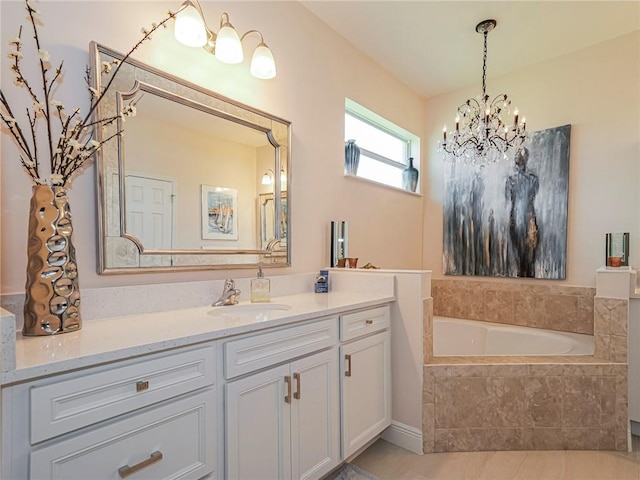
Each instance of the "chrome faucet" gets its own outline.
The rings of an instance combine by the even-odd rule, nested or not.
[[[234,305],[238,303],[237,297],[240,295],[241,291],[235,288],[235,282],[231,279],[225,280],[224,288],[222,294],[219,299],[212,304],[212,306],[227,306]]]

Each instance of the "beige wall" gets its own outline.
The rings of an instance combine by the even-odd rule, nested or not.
[[[639,183],[640,131],[640,31],[499,78],[488,78],[487,85],[488,94],[507,93],[527,118],[527,129],[539,130],[571,123],[570,167],[567,260],[567,278],[564,284],[595,287],[595,272],[604,262],[605,232],[630,232],[631,244],[630,261],[633,266],[640,265]],[[423,268],[433,269],[434,277],[442,277],[442,227],[443,170],[441,155],[435,149],[445,123],[452,124],[457,106],[480,91],[480,70],[477,85],[426,101],[425,143],[428,149],[429,178],[425,185],[424,248]]]
[[[292,268],[272,271],[270,275],[314,271],[329,263],[329,221],[338,219],[350,221],[350,253],[364,263],[370,262],[386,268],[419,269],[422,265],[422,198],[343,177],[343,123],[344,99],[348,97],[418,135],[424,131],[423,100],[318,20],[297,2],[202,2],[210,26],[215,27],[222,11],[229,12],[233,25],[241,32],[257,27],[264,35],[277,61],[278,77],[270,81],[256,80],[248,74],[249,53],[244,66],[223,65],[200,49],[189,49],[175,42],[171,29],[160,31],[135,54],[136,58],[232,98],[292,121],[292,184],[288,193],[291,200]],[[140,28],[162,18],[168,8],[177,9],[180,2],[48,2],[38,2],[45,25],[41,39],[53,59],[65,59],[65,80],[56,97],[69,107],[87,108],[83,77],[88,58],[88,42],[93,40],[120,51],[127,51],[140,36]],[[74,218],[76,250],[82,288],[254,276],[248,270],[101,277],[96,274],[96,245],[94,168],[90,166],[72,183],[69,195]],[[25,279],[27,218],[31,183],[19,167],[16,150],[5,135],[2,139],[1,233],[1,293],[23,292]],[[1,1],[2,87],[11,99],[15,96],[6,57],[7,41],[17,34],[16,26],[24,21],[23,3]],[[248,38],[247,46],[253,47],[255,39]]]
[[[159,32],[135,56],[143,61],[293,122],[291,207],[292,268],[274,270],[272,275],[316,270],[329,263],[329,221],[337,219],[350,221],[350,255],[386,268],[433,269],[435,277],[442,277],[442,163],[435,146],[445,122],[451,123],[459,102],[478,93],[479,85],[425,101],[333,32],[296,2],[259,2],[203,2],[209,24],[216,25],[221,11],[228,11],[238,31],[260,28],[275,55],[279,77],[270,81],[260,81],[248,75],[248,58],[243,66],[222,65],[200,49],[188,49],[174,42],[171,29]],[[501,78],[488,78],[489,93],[508,93],[528,119],[529,128],[536,130],[571,123],[572,129],[570,168],[567,279],[564,284],[594,286],[596,268],[602,265],[605,232],[628,230],[631,234],[631,264],[640,265],[639,186],[640,33],[636,32]],[[180,2],[46,2],[39,3],[45,25],[41,38],[54,59],[65,59],[66,76],[57,97],[70,107],[87,108],[83,76],[90,39],[124,52],[138,39],[140,27],[160,19],[168,8],[176,9]],[[422,137],[427,158],[422,160],[425,199],[343,177],[343,113],[346,96]],[[1,146],[1,234],[0,239],[1,293],[18,293],[24,289],[29,180],[19,167],[15,148],[4,134]],[[71,184],[70,197],[75,223],[75,237],[82,287],[155,283],[251,276],[246,270],[103,277],[96,274],[96,246],[94,169],[91,165]],[[16,25],[25,21],[21,2],[1,2],[2,87],[13,100],[14,94],[6,57],[7,40],[16,35]]]

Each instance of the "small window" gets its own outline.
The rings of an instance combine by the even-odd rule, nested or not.
[[[402,173],[409,165],[409,157],[413,158],[413,166],[419,170],[419,158],[420,144],[419,138],[349,99],[345,101],[345,142],[350,139],[354,139],[360,150],[360,158],[356,176],[362,178],[393,187],[403,189]],[[419,192],[419,183],[415,192]]]

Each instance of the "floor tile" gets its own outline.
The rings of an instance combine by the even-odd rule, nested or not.
[[[565,451],[528,451],[527,455],[515,474],[512,478],[514,480],[559,480],[562,474],[565,460]]]
[[[635,456],[616,452],[576,451],[567,451],[565,457],[565,467],[561,479],[564,480],[572,480],[576,479],[585,480],[638,480],[640,473],[639,463]]]
[[[516,451],[510,452],[499,451],[497,452],[491,452],[486,464],[479,477],[478,480],[508,480],[513,479],[529,453],[525,451]]]
[[[556,451],[536,451],[462,452],[418,455],[379,439],[354,460],[354,464],[376,476],[381,480],[640,480],[640,452]]]

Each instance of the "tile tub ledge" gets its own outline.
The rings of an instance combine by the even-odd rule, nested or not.
[[[21,334],[15,332],[15,317],[7,310],[0,310],[0,348],[1,374],[0,381],[3,386],[54,374],[88,367],[169,349],[290,324],[324,316],[335,315],[346,311],[377,306],[395,301],[394,291],[372,293],[336,291],[326,294],[305,293],[271,298],[273,303],[291,304],[291,310],[271,310],[267,319],[239,315],[227,318],[217,318],[207,314],[213,307],[208,306],[122,316],[86,321],[80,331],[52,336],[23,338]],[[235,307],[217,307],[231,309]]]

